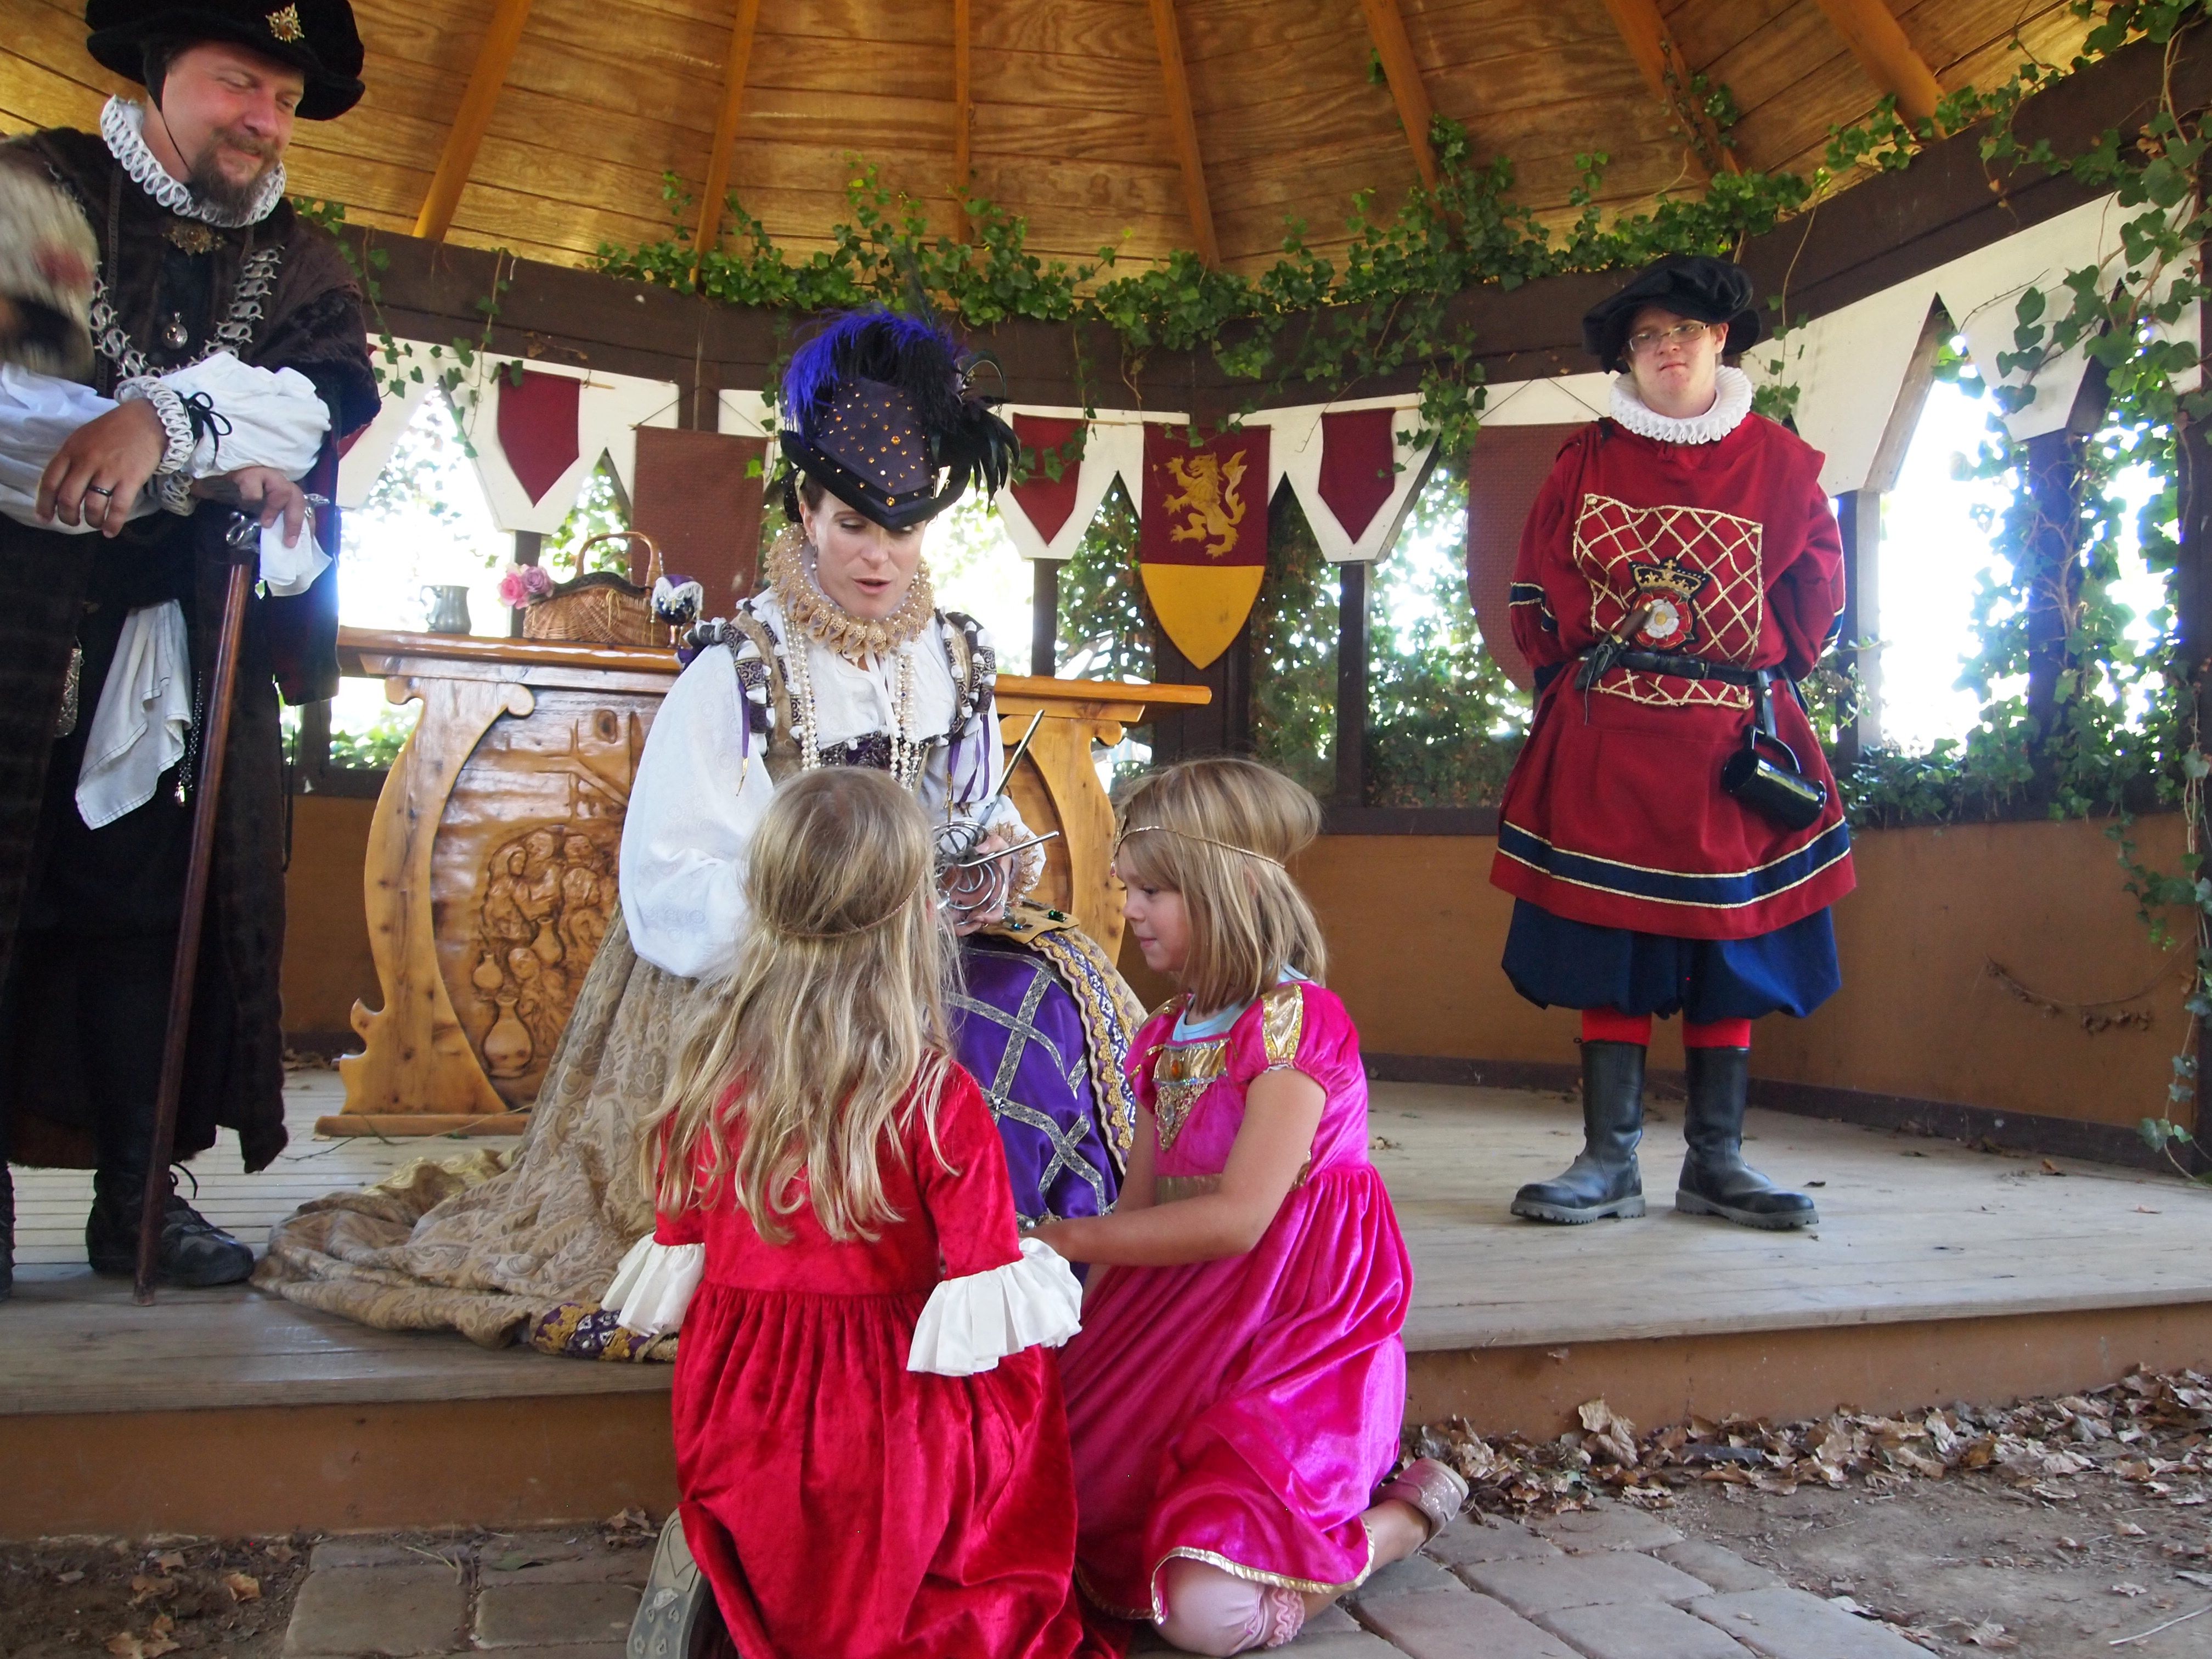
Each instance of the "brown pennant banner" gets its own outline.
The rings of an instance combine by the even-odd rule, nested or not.
[[[1139,575],[1163,630],[1194,668],[1208,667],[1235,640],[1258,596],[1265,574],[1268,535],[1269,431],[1261,427],[1218,435],[1193,447],[1182,428],[1149,422],[1145,428],[1145,477],[1139,529]]]

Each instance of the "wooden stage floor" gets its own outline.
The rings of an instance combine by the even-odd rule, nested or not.
[[[2072,1389],[2112,1380],[2132,1364],[2212,1367],[2212,1192],[2133,1170],[1971,1152],[1955,1145],[1769,1113],[1753,1113],[1747,1155],[1771,1176],[1814,1192],[1826,1218],[1803,1234],[1765,1234],[1671,1212],[1672,1181],[1680,1157],[1680,1101],[1656,1101],[1644,1149],[1649,1218],[1569,1229],[1515,1221],[1505,1208],[1516,1185],[1556,1171],[1578,1141],[1575,1107],[1558,1095],[1382,1083],[1375,1086],[1373,1154],[1391,1188],[1417,1267],[1415,1303],[1407,1328],[1413,1418],[1463,1412],[1486,1429],[1557,1433],[1578,1402],[1599,1395],[1646,1424],[1698,1413],[1808,1415],[1846,1402],[1868,1410]],[[19,1170],[19,1288],[0,1309],[0,1483],[23,1462],[7,1446],[44,1422],[120,1428],[113,1414],[284,1415],[383,1407],[390,1435],[426,1445],[423,1412],[528,1404],[540,1424],[627,1417],[634,1436],[665,1435],[665,1367],[586,1364],[520,1351],[487,1352],[453,1335],[377,1333],[249,1291],[165,1291],[149,1310],[82,1267],[81,1231],[90,1181],[78,1173]],[[374,1180],[408,1158],[450,1152],[457,1141],[314,1140],[312,1121],[337,1103],[335,1073],[296,1073],[289,1091],[295,1144],[268,1172],[245,1176],[228,1141],[199,1160],[201,1208],[258,1244],[268,1224],[307,1197]],[[378,1525],[391,1510],[373,1503],[347,1512]],[[494,1417],[474,1420],[467,1437],[495,1431]]]

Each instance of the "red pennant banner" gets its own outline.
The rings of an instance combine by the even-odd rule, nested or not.
[[[1481,635],[1492,657],[1513,684],[1523,690],[1534,689],[1534,672],[1513,641],[1510,594],[1523,526],[1563,445],[1582,427],[1578,424],[1493,425],[1482,429],[1468,460],[1467,551],[1469,593]]]
[[[1016,414],[1011,422],[1024,448],[1030,476],[1011,489],[1015,501],[1042,542],[1050,544],[1073,514],[1078,498],[1081,462],[1071,442],[1086,424],[1081,420]],[[1057,459],[1059,477],[1050,477],[1044,457],[1048,453]]]
[[[580,380],[525,369],[519,386],[504,371],[498,375],[496,428],[501,450],[512,471],[533,504],[542,500],[580,456]]]
[[[1145,477],[1139,530],[1140,575],[1161,627],[1194,668],[1204,668],[1219,657],[1243,627],[1265,576],[1268,532],[1269,432],[1261,427],[1220,435],[1193,447],[1182,428],[1148,423],[1145,429]]]
[[[1356,544],[1389,500],[1395,487],[1394,427],[1401,410],[1385,408],[1322,413],[1322,449],[1318,479],[1318,493],[1348,538]]]

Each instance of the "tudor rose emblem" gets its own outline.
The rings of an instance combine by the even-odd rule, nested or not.
[[[1631,560],[1630,569],[1636,588],[1628,605],[1632,613],[1648,605],[1650,612],[1638,635],[1638,642],[1651,649],[1678,652],[1696,642],[1699,626],[1696,599],[1712,580],[1709,573],[1694,568],[1670,556],[1656,563]]]
[[[273,38],[287,43],[298,43],[305,39],[305,30],[296,3],[269,13],[264,19],[267,28]]]

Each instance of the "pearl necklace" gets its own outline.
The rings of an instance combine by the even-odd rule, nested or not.
[[[910,793],[918,789],[931,744],[911,733],[914,683],[913,645],[922,622],[934,613],[926,571],[919,570],[907,599],[890,617],[872,624],[851,617],[819,592],[810,576],[795,531],[787,531],[779,537],[770,556],[774,585],[787,623],[783,653],[793,731],[802,770],[816,769],[822,764],[810,647],[817,642],[835,654],[849,658],[854,647],[873,658],[890,653],[897,664],[890,766],[892,778]],[[813,603],[802,605],[793,603],[793,576]],[[922,602],[918,617],[908,617],[917,594]]]

